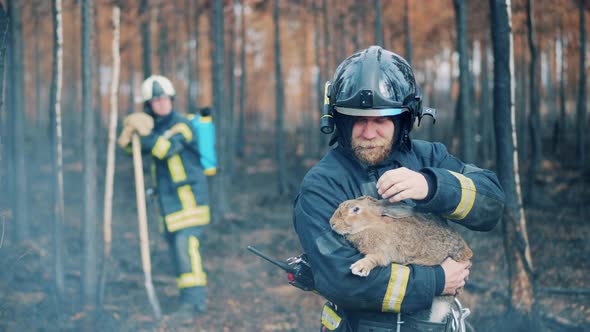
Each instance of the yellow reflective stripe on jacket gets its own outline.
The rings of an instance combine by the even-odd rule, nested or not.
[[[181,202],[183,210],[197,206],[196,203],[195,197],[192,191],[192,189],[190,185],[186,185],[182,186],[177,189],[179,198]]]
[[[163,159],[168,151],[171,145],[170,141],[163,137],[158,137],[156,143],[152,149],[151,154],[157,158],[159,159]]]
[[[205,225],[210,222],[210,211],[209,206],[197,206],[169,214],[170,215],[165,216],[166,225],[169,232],[174,232],[178,230],[193,226]]]
[[[216,168],[208,168],[203,171],[204,175],[208,176],[212,176],[216,174]]]
[[[187,124],[183,123],[177,123],[168,130],[165,134],[166,138],[169,138],[175,135],[180,133],[185,139],[189,143],[192,139],[193,134],[191,130]]]
[[[186,180],[186,173],[181,159],[179,154],[176,154],[167,160],[168,166],[171,176],[173,182],[178,182]]]
[[[471,210],[476,196],[476,187],[471,179],[459,173],[448,171],[458,179],[461,185],[461,198],[456,210],[446,217],[450,219],[459,220],[464,219]]]
[[[322,325],[326,327],[329,330],[334,330],[340,325],[341,319],[329,306],[325,305],[324,306],[322,313],[321,318]]]
[[[405,295],[407,285],[409,278],[410,269],[406,266],[396,264],[392,264],[391,268],[391,272],[390,279],[388,284],[386,293],[383,301],[382,308],[382,312],[400,312],[402,302]]]
[[[212,122],[212,117],[210,116],[202,116],[199,118],[199,122],[202,123],[208,123]]]
[[[207,282],[207,276],[203,269],[202,260],[199,251],[199,243],[198,239],[194,236],[190,236],[189,239],[188,251],[191,262],[191,273],[184,273],[177,279],[178,287],[183,288],[199,286],[206,286]]]

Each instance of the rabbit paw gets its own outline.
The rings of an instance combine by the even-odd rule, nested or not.
[[[370,272],[374,267],[375,266],[366,260],[362,259],[349,266],[353,274],[359,276],[364,277],[368,276]]]

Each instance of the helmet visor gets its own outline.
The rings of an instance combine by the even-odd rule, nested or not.
[[[371,117],[390,116],[394,116],[399,115],[405,112],[409,112],[409,109],[404,107],[396,108],[378,108],[380,109],[372,108],[352,108],[337,106],[335,106],[336,111],[342,114],[352,116],[367,116]]]

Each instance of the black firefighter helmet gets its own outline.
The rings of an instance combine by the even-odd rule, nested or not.
[[[392,116],[396,125],[396,143],[409,143],[408,135],[412,128],[416,118],[422,118],[422,102],[420,90],[416,83],[412,69],[406,60],[397,54],[377,46],[372,46],[350,56],[340,64],[336,70],[333,81],[326,84],[324,113],[322,119],[322,132],[329,134],[332,130],[331,116],[333,116],[338,132],[337,137],[340,144],[350,147],[350,135],[355,116]],[[433,110],[428,109],[428,114],[434,117]]]

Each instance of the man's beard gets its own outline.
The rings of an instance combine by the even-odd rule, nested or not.
[[[370,166],[378,164],[385,160],[391,151],[392,147],[393,138],[389,139],[385,139],[377,140],[370,141],[352,140],[352,150],[355,156],[361,161],[366,164]],[[369,147],[374,147],[371,149],[367,148]]]

